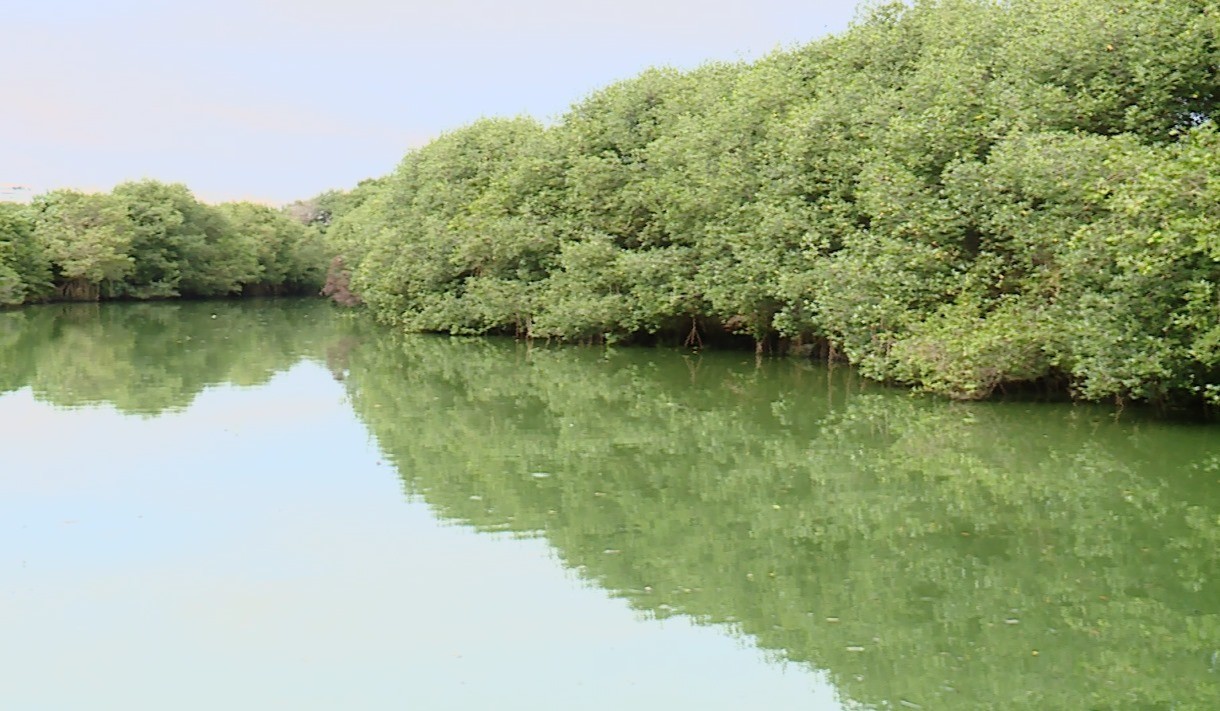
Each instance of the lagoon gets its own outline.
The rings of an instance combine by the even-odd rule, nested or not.
[[[310,300],[38,306],[0,313],[0,648],[0,705],[21,709],[416,708],[742,709],[1220,708],[1220,429],[1102,407],[1020,402],[953,404],[861,382],[849,369],[730,353],[538,347],[506,340],[399,336]]]

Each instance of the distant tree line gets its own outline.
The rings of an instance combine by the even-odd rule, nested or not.
[[[229,203],[213,206],[199,202],[184,185],[146,180],[121,184],[108,194],[91,194],[61,189],[35,197],[29,205],[0,203],[0,306],[45,301],[92,301],[102,299],[146,299],[299,293],[316,293],[322,284],[326,257],[321,232],[280,210],[250,203]]]
[[[328,243],[337,258],[331,281],[386,322],[406,330],[464,334],[499,333],[584,342],[699,342],[727,336],[753,340],[760,352],[783,347],[847,359],[872,379],[912,384],[957,398],[980,398],[1014,383],[1046,383],[1085,399],[1220,401],[1220,141],[1214,120],[1220,88],[1220,3],[1216,0],[919,0],[875,6],[845,33],[750,62],[711,64],[686,72],[657,68],[593,94],[548,127],[527,118],[481,120],[409,153],[393,173],[349,192],[326,213]]]

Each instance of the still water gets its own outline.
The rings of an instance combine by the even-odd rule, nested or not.
[[[509,341],[396,336],[310,301],[40,306],[0,313],[0,709],[1220,709],[1220,429],[1098,408],[1024,403],[954,404],[906,395],[798,361],[666,351],[532,348]]]

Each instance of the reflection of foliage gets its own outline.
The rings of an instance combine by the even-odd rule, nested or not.
[[[1009,404],[961,406],[916,399],[861,386],[850,374],[734,359],[528,348],[505,342],[461,342],[416,337],[368,342],[350,354],[348,385],[354,405],[400,470],[408,491],[425,499],[440,515],[478,528],[546,537],[569,566],[651,616],[682,614],[701,622],[723,624],[794,660],[827,669],[844,694],[862,703],[895,706],[902,701],[936,709],[1021,708],[1220,708],[1214,655],[1220,642],[1220,496],[1215,489],[1215,430],[1142,422],[1115,422],[1106,410]]]
[[[763,363],[730,355],[690,358],[640,351],[548,350],[508,342],[360,336],[319,301],[258,301],[44,306],[0,313],[0,392],[30,385],[37,396],[65,406],[106,401],[125,412],[157,412],[185,405],[211,383],[258,384],[303,357],[323,360],[348,386],[352,403],[399,469],[409,492],[425,499],[442,516],[483,530],[545,536],[568,566],[649,616],[681,615],[730,628],[797,662],[827,669],[843,694],[866,705],[920,704],[923,708],[1220,708],[1216,655],[1220,647],[1220,459],[1214,427],[1114,420],[1106,410],[1018,404],[952,405],[911,398],[861,384],[849,370],[827,372],[794,362]]]
[[[0,392],[30,385],[37,396],[63,406],[108,402],[124,412],[152,413],[187,406],[206,386],[224,382],[256,386],[305,357],[322,359],[327,345],[336,338],[335,317],[328,305],[319,301],[250,300],[242,302],[198,302],[47,305],[0,313]]]

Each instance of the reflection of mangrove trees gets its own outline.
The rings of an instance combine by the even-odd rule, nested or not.
[[[755,365],[731,356],[698,359],[636,352],[530,349],[509,343],[387,338],[366,343],[352,354],[348,382],[353,404],[399,469],[409,492],[423,498],[443,517],[482,529],[545,536],[568,566],[650,616],[685,615],[703,623],[722,624],[793,660],[828,670],[845,696],[868,705],[918,704],[924,708],[1149,709],[1220,708],[1220,526],[1220,458],[1215,429],[1115,420],[1105,410],[1041,405],[948,405],[861,386],[845,370],[830,373],[787,362]]]
[[[203,388],[220,382],[255,386],[304,357],[323,358],[327,346],[336,339],[333,309],[316,300],[251,300],[242,302],[181,302],[47,305],[0,313],[0,393],[30,385],[38,398],[66,406],[107,402],[124,412],[153,413],[188,405]]]

